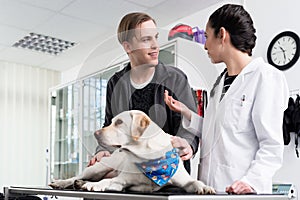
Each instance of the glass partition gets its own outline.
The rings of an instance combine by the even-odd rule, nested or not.
[[[93,133],[101,128],[104,122],[105,115],[106,95],[106,91],[107,83],[109,79],[114,73],[120,69],[120,65],[109,69],[99,74],[93,76],[84,80],[83,81],[83,108],[82,112],[83,114],[82,139],[83,165],[83,169],[87,165],[91,157],[94,155],[97,144]]]
[[[51,177],[55,179],[62,178],[67,178],[78,174],[79,166],[79,145],[78,141],[79,135],[79,84],[73,84],[51,92],[51,134]]]
[[[93,133],[97,130],[101,128],[104,122],[105,112],[106,89],[107,83],[110,77],[124,65],[120,64],[102,72],[94,75],[90,77],[79,80],[74,83],[57,89],[53,89],[50,93],[50,102],[51,106],[50,117],[51,120],[50,125],[51,143],[50,152],[50,179],[64,179],[72,177],[78,174],[82,169],[86,167],[92,155],[94,155],[97,144]]]

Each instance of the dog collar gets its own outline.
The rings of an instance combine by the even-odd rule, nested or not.
[[[174,148],[170,151],[166,152],[165,156],[164,156],[160,158],[140,163],[135,163],[139,170],[143,173],[151,180],[158,185],[161,186],[165,185],[168,182],[178,169],[179,159],[178,151]]]

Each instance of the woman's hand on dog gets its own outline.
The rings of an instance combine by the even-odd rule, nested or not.
[[[97,162],[98,162],[104,157],[109,157],[111,154],[107,151],[101,151],[99,152],[93,156],[91,160],[89,161],[88,166],[88,167],[93,165]]]
[[[190,145],[187,141],[187,140],[180,137],[174,136],[172,136],[171,141],[173,147],[178,149],[179,150],[179,154],[182,160],[189,160],[193,155],[193,151]]]

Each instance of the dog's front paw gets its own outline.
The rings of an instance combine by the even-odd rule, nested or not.
[[[199,181],[195,181],[193,184],[195,188],[197,194],[216,194],[215,190],[213,190],[215,189],[211,187],[204,184],[203,182]]]
[[[79,180],[75,180],[73,184],[73,189],[78,190],[83,189],[82,187],[86,182],[87,184],[87,181]]]
[[[72,182],[68,180],[55,180],[48,185],[54,189],[65,189],[69,188],[72,184]]]
[[[216,194],[216,192],[214,188],[210,186],[205,185],[203,188],[204,194]]]
[[[63,189],[58,182],[59,181],[53,181],[55,182],[51,182],[51,183],[47,185],[54,189]]]
[[[216,193],[215,189],[211,187],[204,184],[203,182],[199,181],[194,181],[193,184],[190,185],[190,187],[186,188],[188,192],[194,192],[198,194],[216,194]]]
[[[82,187],[82,189],[85,189],[89,191],[104,191],[108,190],[111,183],[111,179],[104,179],[98,182],[89,182],[85,183]]]

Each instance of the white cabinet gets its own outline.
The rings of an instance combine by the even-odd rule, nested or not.
[[[82,86],[82,91],[81,100],[82,104],[81,111],[82,115],[81,116],[81,123],[82,131],[81,138],[80,142],[82,150],[82,167],[79,169],[83,169],[88,163],[92,155],[94,155],[97,144],[93,133],[101,128],[104,122],[105,115],[106,95],[106,90],[107,82],[112,75],[117,71],[118,71],[123,64],[114,66],[105,71],[89,77],[82,80],[83,85]]]
[[[211,63],[206,51],[204,49],[204,45],[195,42],[180,38],[169,41],[167,44],[162,46],[163,54],[167,56],[160,60],[167,61],[163,63],[173,64],[174,66],[179,68],[186,73],[190,84],[192,88],[197,89],[204,89],[208,91],[210,90],[218,75],[218,71],[215,65]]]
[[[51,91],[51,124],[50,128],[51,138],[50,162],[51,164],[50,168],[52,177],[57,178],[65,178],[73,176],[78,173],[79,161],[79,142],[78,144],[79,132],[78,130],[79,126],[79,86],[78,82],[62,88]]]
[[[98,73],[86,78],[78,80],[68,85],[55,88],[50,91],[50,102],[51,106],[50,119],[50,135],[51,139],[50,150],[50,180],[57,179],[65,179],[76,175],[81,172],[83,168],[87,166],[89,160],[95,151],[97,144],[93,134],[96,130],[100,129],[104,121],[106,87],[108,79],[112,76],[113,73],[120,69],[120,64],[105,71]]]

